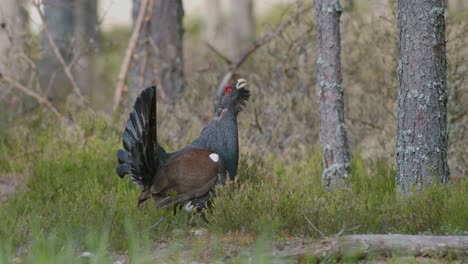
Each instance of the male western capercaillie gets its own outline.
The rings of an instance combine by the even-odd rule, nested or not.
[[[250,92],[244,87],[248,84],[243,78],[238,80],[225,87],[223,96],[217,103],[215,116],[202,131],[199,137],[187,146],[177,151],[170,153],[165,151],[159,144],[157,139],[156,100],[156,87],[150,87],[144,90],[136,100],[125,127],[123,135],[123,149],[118,150],[117,155],[119,164],[115,170],[122,179],[127,173],[133,182],[144,188],[138,198],[138,205],[152,197],[156,203],[156,207],[161,208],[179,204],[185,204],[185,210],[204,207],[209,198],[214,186],[219,183],[224,183],[228,174],[232,180],[236,176],[239,156],[237,117],[249,98]]]

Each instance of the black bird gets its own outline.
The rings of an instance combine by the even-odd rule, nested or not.
[[[157,140],[156,123],[156,87],[150,87],[144,90],[136,101],[131,112],[123,134],[123,149],[118,150],[117,154],[119,164],[116,169],[117,174],[122,178],[128,173],[133,182],[144,187],[138,198],[138,206],[152,196],[158,208],[163,208],[174,205],[185,204],[184,209],[189,210],[203,208],[210,197],[210,193],[217,183],[224,183],[228,174],[232,180],[236,176],[239,156],[237,118],[250,96],[250,92],[245,88],[247,81],[243,79],[238,80],[225,87],[223,96],[217,103],[215,116],[202,131],[199,137],[187,146],[177,151],[170,153],[166,152],[159,144]]]

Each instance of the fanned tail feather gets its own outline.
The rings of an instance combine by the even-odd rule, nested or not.
[[[133,182],[144,187],[146,190],[151,185],[154,176],[160,164],[162,158],[165,153],[164,149],[157,143],[156,116],[156,87],[152,86],[144,90],[137,99],[129,116],[123,135],[123,149],[118,150],[117,155],[119,164],[116,168],[116,173],[122,178],[128,174]]]

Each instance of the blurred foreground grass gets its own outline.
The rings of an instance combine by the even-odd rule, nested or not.
[[[368,162],[355,153],[352,168],[352,187],[345,191],[326,192],[322,189],[320,180],[321,164],[318,148],[312,148],[307,156],[294,162],[282,160],[280,156],[261,157],[254,154],[242,154],[238,179],[217,190],[218,195],[211,210],[205,211],[209,223],[204,224],[198,217],[171,210],[157,210],[151,207],[139,209],[135,206],[139,189],[128,181],[119,179],[114,172],[116,149],[120,147],[119,133],[112,127],[113,123],[89,110],[75,118],[77,125],[71,128],[41,119],[36,127],[20,126],[0,134],[0,175],[9,174],[27,175],[26,187],[0,204],[0,262],[8,263],[17,256],[30,263],[73,262],[109,263],[120,253],[129,257],[132,263],[147,262],[154,260],[156,252],[167,252],[162,257],[174,262],[196,260],[206,255],[206,247],[210,248],[209,258],[220,259],[227,254],[226,238],[239,246],[254,245],[255,250],[269,251],[270,241],[283,241],[295,237],[311,239],[334,235],[344,229],[345,233],[392,233],[458,235],[468,235],[468,202],[466,198],[468,182],[463,179],[445,186],[434,186],[409,198],[399,195],[394,188],[394,168],[384,161]],[[184,252],[183,240],[194,239],[188,257]],[[204,234],[200,238],[193,232],[203,226]],[[170,244],[165,251],[155,250],[162,243]],[[91,258],[79,257],[82,252],[92,252]],[[231,262],[244,262],[241,253]],[[163,216],[163,221],[151,228]]]

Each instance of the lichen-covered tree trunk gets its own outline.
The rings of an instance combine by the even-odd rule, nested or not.
[[[73,57],[73,53],[72,40],[74,32],[74,0],[48,0],[43,1],[44,7],[45,24],[66,63],[70,63]],[[62,66],[57,58],[47,37],[45,31],[41,31],[41,37],[42,59],[41,58],[39,69],[42,87],[47,90],[47,96],[54,99],[65,97],[72,89],[66,77]]]
[[[155,0],[149,1],[150,5],[145,15],[147,19],[144,22],[134,57],[130,78],[129,91],[129,99],[131,106],[138,95],[143,88],[151,84],[157,84],[161,95],[166,102],[173,103],[177,97],[184,89],[183,58],[183,29],[182,20],[184,12],[181,0]],[[139,11],[141,0],[133,0],[133,21],[136,21]]]
[[[228,22],[229,24],[229,41],[228,45],[229,49],[229,53],[232,59],[239,56],[242,51],[251,43],[255,40],[255,30],[254,9],[254,5],[253,0],[230,0],[230,14]]]
[[[447,160],[448,135],[447,128],[447,93],[446,68],[444,0],[436,0],[414,1],[398,0],[398,29],[399,33],[398,94],[396,155],[397,165],[397,174],[396,178],[399,189],[408,194],[413,185],[419,190],[425,185],[438,182],[447,183],[449,176],[449,170]]]
[[[344,117],[344,106],[341,67],[340,18],[342,10],[338,0],[314,0],[314,7],[317,43],[317,84],[320,118],[320,140],[322,151],[322,160],[323,166],[322,181],[326,188],[334,188],[346,185],[350,174],[350,154]]]

